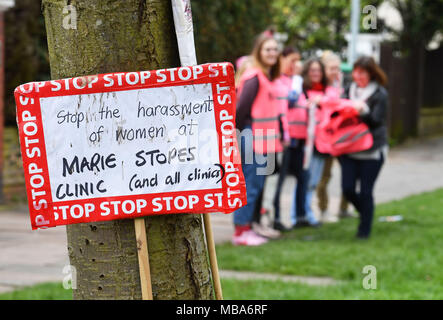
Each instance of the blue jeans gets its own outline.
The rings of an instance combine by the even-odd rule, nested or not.
[[[321,179],[322,174],[325,160],[325,158],[318,154],[314,152],[312,156],[310,165],[308,169],[307,178],[307,188],[305,197],[305,210],[306,214],[305,217],[306,221],[310,224],[315,224],[319,222],[315,217],[314,213],[311,207],[312,199],[317,186]],[[296,202],[295,200],[291,208],[291,222],[295,225],[297,221],[297,210],[294,204]]]
[[[241,150],[242,164],[242,168],[246,184],[247,200],[247,204],[234,212],[233,215],[234,225],[243,226],[248,225],[252,223],[255,207],[264,187],[266,175],[263,172],[266,167],[267,163],[263,161],[266,155],[257,155],[252,149],[252,144],[247,146],[246,145],[245,139],[241,138],[239,142]]]

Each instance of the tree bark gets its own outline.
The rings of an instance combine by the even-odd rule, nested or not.
[[[102,73],[148,70],[178,66],[179,62],[170,1],[162,0],[127,0],[123,1],[103,0],[43,0],[42,9],[45,17],[51,72],[51,77],[54,79]],[[77,269],[77,289],[72,291],[75,299],[141,299],[141,290],[133,219],[86,224],[67,225],[68,251],[71,264]],[[153,294],[155,299],[213,299],[212,283],[200,215],[182,214],[150,217],[145,219],[148,238]],[[69,19],[76,16],[76,24]]]

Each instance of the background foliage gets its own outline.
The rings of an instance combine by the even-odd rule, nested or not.
[[[400,31],[387,28],[386,29],[396,35],[400,49],[407,52],[416,47],[425,47],[434,37],[438,32],[442,38],[443,36],[443,18],[442,14],[443,10],[443,0],[388,0],[399,12],[402,18],[404,29]]]
[[[289,36],[289,43],[298,47],[308,56],[317,49],[328,49],[341,53],[347,44],[343,36],[349,31],[350,7],[350,0],[317,0],[313,1],[293,0],[191,0],[193,15],[197,58],[199,63],[222,61],[234,62],[237,58],[250,52],[256,35],[273,24],[279,32],[286,32]],[[49,67],[45,29],[40,0],[16,0],[16,6],[5,13],[5,59],[6,95],[5,118],[6,124],[15,126],[15,107],[13,91],[16,86],[26,82],[49,79]],[[388,31],[395,35],[398,40],[398,47],[405,53],[416,47],[423,47],[439,32],[443,39],[443,0],[386,0],[398,9],[403,19],[405,28],[401,31],[389,30],[382,21],[377,21],[377,30],[370,30],[374,32]],[[361,0],[361,7],[368,5],[378,6],[384,0]],[[75,0],[71,2],[75,7]]]
[[[234,62],[236,58],[249,53],[252,49],[253,43],[257,34],[265,30],[272,22],[272,1],[266,0],[220,0],[216,1],[204,0],[192,0],[192,6],[196,44],[198,63],[221,61],[229,61]]]
[[[288,33],[290,42],[304,51],[310,51],[321,48],[339,52],[346,46],[345,33],[349,32],[350,10],[350,0],[319,0],[306,2],[305,0],[275,0],[273,3],[273,11],[279,13],[274,16],[274,21],[282,32]],[[383,1],[380,0],[361,0],[361,9],[367,5],[372,5],[376,6]]]
[[[6,125],[15,125],[15,105],[13,91],[19,85],[28,82],[49,79],[49,63],[45,29],[43,17],[40,7],[40,1],[32,0],[15,0],[15,6],[7,11],[5,15],[5,119]]]
[[[237,57],[250,53],[255,36],[266,28],[272,22],[271,1],[265,0],[219,0],[215,1],[209,0],[191,0],[197,56],[199,63],[222,61],[234,62]],[[15,105],[13,93],[15,87],[26,82],[50,79],[49,65],[44,20],[41,10],[41,0],[15,0],[16,6],[5,13],[5,37],[6,41],[5,56],[5,77],[6,81],[5,94],[5,119],[6,125],[15,126]],[[74,0],[71,4],[75,6]]]

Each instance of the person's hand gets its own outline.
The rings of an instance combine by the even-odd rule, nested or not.
[[[282,141],[282,144],[285,149],[290,146],[290,140],[286,140],[286,139]]]
[[[308,100],[313,104],[317,105],[321,102],[322,98],[322,95],[316,95],[312,97]]]
[[[367,106],[365,102],[360,100],[355,100],[357,101],[353,101],[353,106],[359,113],[363,113],[367,108]]]

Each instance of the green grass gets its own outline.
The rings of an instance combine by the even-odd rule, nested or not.
[[[225,299],[240,300],[242,299],[255,300],[329,300],[360,299],[375,299],[375,291],[364,290],[360,287],[347,285],[321,286],[312,286],[304,284],[286,283],[281,281],[253,280],[241,281],[230,279],[222,279],[222,283],[223,295]],[[390,299],[387,296],[381,299]]]
[[[31,287],[27,287],[11,292],[0,294],[0,300],[68,300],[72,299],[72,291],[64,289],[61,283],[43,283]]]
[[[259,247],[235,247],[230,244],[217,245],[218,268],[227,270],[250,271],[289,275],[326,276],[340,281],[339,285],[316,286],[278,281],[252,280],[242,281],[230,279],[222,279],[223,294],[225,299],[443,299],[443,216],[443,189],[380,205],[377,207],[372,236],[368,241],[354,240],[358,219],[348,219],[335,224],[328,224],[319,229],[301,229],[285,234],[283,238]],[[52,283],[26,288],[10,293],[0,294],[0,299],[72,299],[71,291],[63,289],[60,283]],[[362,284],[364,276],[362,270],[365,265],[374,265],[377,270],[377,290],[364,290]],[[378,222],[379,215],[403,215],[404,221],[390,223]]]
[[[372,236],[368,241],[354,240],[358,219],[348,219],[335,224],[328,224],[319,229],[303,229],[290,232],[281,239],[259,247],[235,247],[230,244],[218,245],[217,252],[220,269],[262,272],[293,275],[327,276],[344,282],[338,286],[316,287],[299,284],[281,284],[258,281],[254,282],[248,281],[237,285],[235,281],[226,281],[225,289],[234,297],[238,297],[237,289],[244,292],[244,298],[282,297],[293,299],[443,299],[443,252],[440,247],[443,243],[443,189],[380,205],[377,207]],[[377,290],[365,290],[362,286],[364,275],[361,271],[365,265],[374,265],[377,271]],[[377,217],[385,215],[399,215],[403,215],[404,221],[390,223],[378,222]]]

